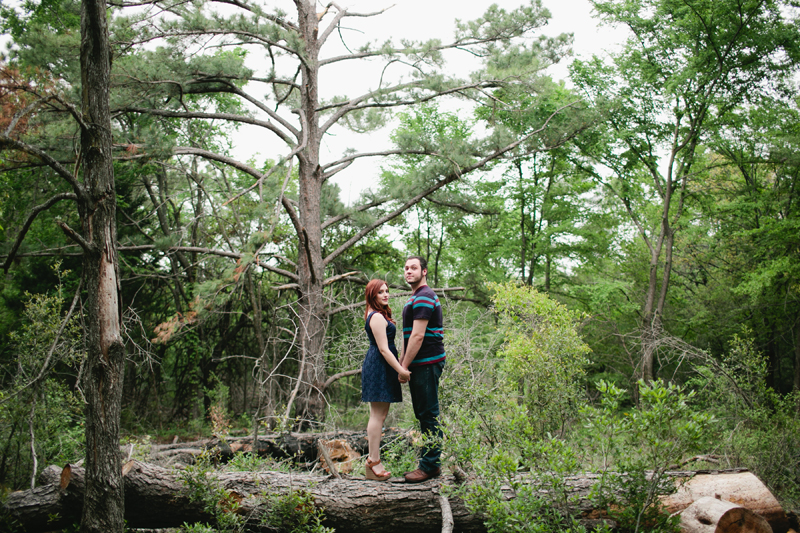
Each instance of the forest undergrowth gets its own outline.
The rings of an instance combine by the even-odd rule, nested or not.
[[[766,361],[746,335],[733,339],[731,351],[720,361],[696,351],[678,380],[637,381],[631,388],[586,374],[593,355],[578,333],[581,316],[536,290],[515,284],[492,285],[493,308],[478,315],[460,306],[449,306],[448,364],[440,387],[443,427],[443,469],[469,472],[478,482],[445,487],[447,494],[464,499],[471,510],[485,515],[488,531],[583,531],[576,509],[577,502],[565,483],[567,476],[589,472],[601,474],[591,497],[624,532],[677,532],[677,519],[664,514],[658,498],[676,489],[666,473],[671,470],[748,468],[767,484],[788,511],[800,510],[800,424],[797,416],[798,394],[779,395],[765,384]],[[26,487],[35,468],[80,460],[82,447],[79,393],[50,378],[24,395],[2,398],[2,419],[14,423],[4,426],[3,465],[6,489]],[[240,531],[244,523],[233,510],[236,505],[204,474],[216,468],[243,470],[292,470],[294,465],[241,453],[225,466],[206,456],[180,473],[190,493],[207,507],[214,520],[209,524],[185,525],[183,532]],[[122,442],[135,445],[139,458],[146,459],[149,445],[155,442],[252,433],[253,420],[246,416],[235,417],[228,404],[230,389],[219,380],[208,393],[207,415],[190,423],[146,430],[141,423]],[[269,526],[279,531],[325,532],[324,513],[313,508],[313,497],[303,491],[262,497],[273,512]],[[56,299],[31,298],[27,313],[38,334],[24,328],[15,338],[17,350],[29,350],[34,343],[47,343],[57,321],[47,309],[61,303]],[[363,404],[331,403],[322,430],[364,429],[369,414]],[[386,442],[381,454],[388,470],[399,472],[413,470],[424,435],[410,445],[407,438]],[[393,407],[386,425],[413,430],[415,426],[409,397]],[[74,356],[67,341],[55,353],[64,359]],[[37,372],[35,368],[20,367],[20,379]],[[37,409],[23,407],[33,396]],[[363,458],[354,466],[354,472],[363,471]],[[282,431],[264,426],[263,431]]]

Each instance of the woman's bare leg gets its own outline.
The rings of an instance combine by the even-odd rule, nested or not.
[[[380,461],[380,444],[382,431],[384,422],[388,414],[390,403],[386,402],[370,402],[370,416],[367,428],[367,432],[369,455],[369,459],[373,461]],[[379,476],[386,471],[382,463],[373,467],[373,472]]]

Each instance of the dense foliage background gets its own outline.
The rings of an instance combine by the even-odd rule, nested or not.
[[[800,507],[800,121],[796,75],[800,39],[796,6],[787,0],[593,1],[596,16],[630,30],[630,40],[615,54],[571,63],[569,80],[553,80],[546,67],[569,60],[570,36],[538,37],[549,13],[535,0],[513,12],[491,7],[482,19],[458,26],[452,45],[436,41],[376,46],[341,37],[347,52],[382,65],[404,65],[403,76],[379,68],[363,101],[319,90],[320,125],[330,118],[336,135],[383,136],[386,149],[368,154],[349,149],[319,167],[319,253],[325,266],[303,270],[314,243],[293,215],[305,199],[303,164],[292,159],[313,141],[312,130],[289,143],[293,120],[306,120],[302,82],[286,57],[308,64],[307,49],[289,23],[293,6],[250,5],[243,16],[214,10],[213,3],[110,5],[113,52],[112,104],[123,323],[127,355],[121,428],[130,439],[186,438],[213,432],[365,427],[368,411],[360,402],[359,367],[367,346],[362,317],[363,286],[372,276],[386,279],[396,316],[404,303],[401,269],[407,253],[429,257],[428,281],[445,303],[448,366],[442,388],[450,461],[483,473],[486,491],[468,495],[477,507],[495,509],[496,531],[510,531],[521,513],[543,514],[521,486],[515,510],[491,504],[496,485],[521,468],[562,473],[582,469],[661,472],[699,453],[718,467],[752,468],[793,509]],[[55,222],[78,225],[68,188],[38,154],[44,153],[68,169],[79,165],[75,103],[80,101],[78,4],[71,0],[0,4],[0,23],[14,44],[0,65],[0,225],[4,273],[0,287],[0,487],[27,487],[44,465],[76,460],[82,453],[83,290],[79,252]],[[332,178],[360,157],[381,162],[359,200],[347,205]],[[292,150],[270,149],[243,162],[234,141],[246,124],[278,136]],[[468,48],[479,61],[468,80],[448,72],[447,54]],[[629,501],[629,529],[670,527],[645,514],[652,501]],[[324,326],[321,358],[310,348],[303,331],[316,322]],[[411,428],[413,417],[408,406],[392,410],[390,423]],[[473,445],[485,440],[507,443],[501,458]],[[319,287],[320,303],[309,303],[306,277]],[[313,394],[325,399],[314,412]]]

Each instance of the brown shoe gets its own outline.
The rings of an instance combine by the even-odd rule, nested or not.
[[[419,483],[439,476],[441,472],[440,468],[437,468],[433,471],[427,472],[419,468],[411,472],[404,474],[405,481],[408,483]]]

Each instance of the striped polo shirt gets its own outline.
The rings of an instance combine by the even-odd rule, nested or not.
[[[414,320],[423,319],[428,321],[424,339],[421,347],[410,367],[436,363],[445,360],[445,352],[443,340],[443,317],[441,305],[438,297],[429,286],[425,285],[416,290],[404,306],[402,315],[404,346],[404,354],[413,328]]]

